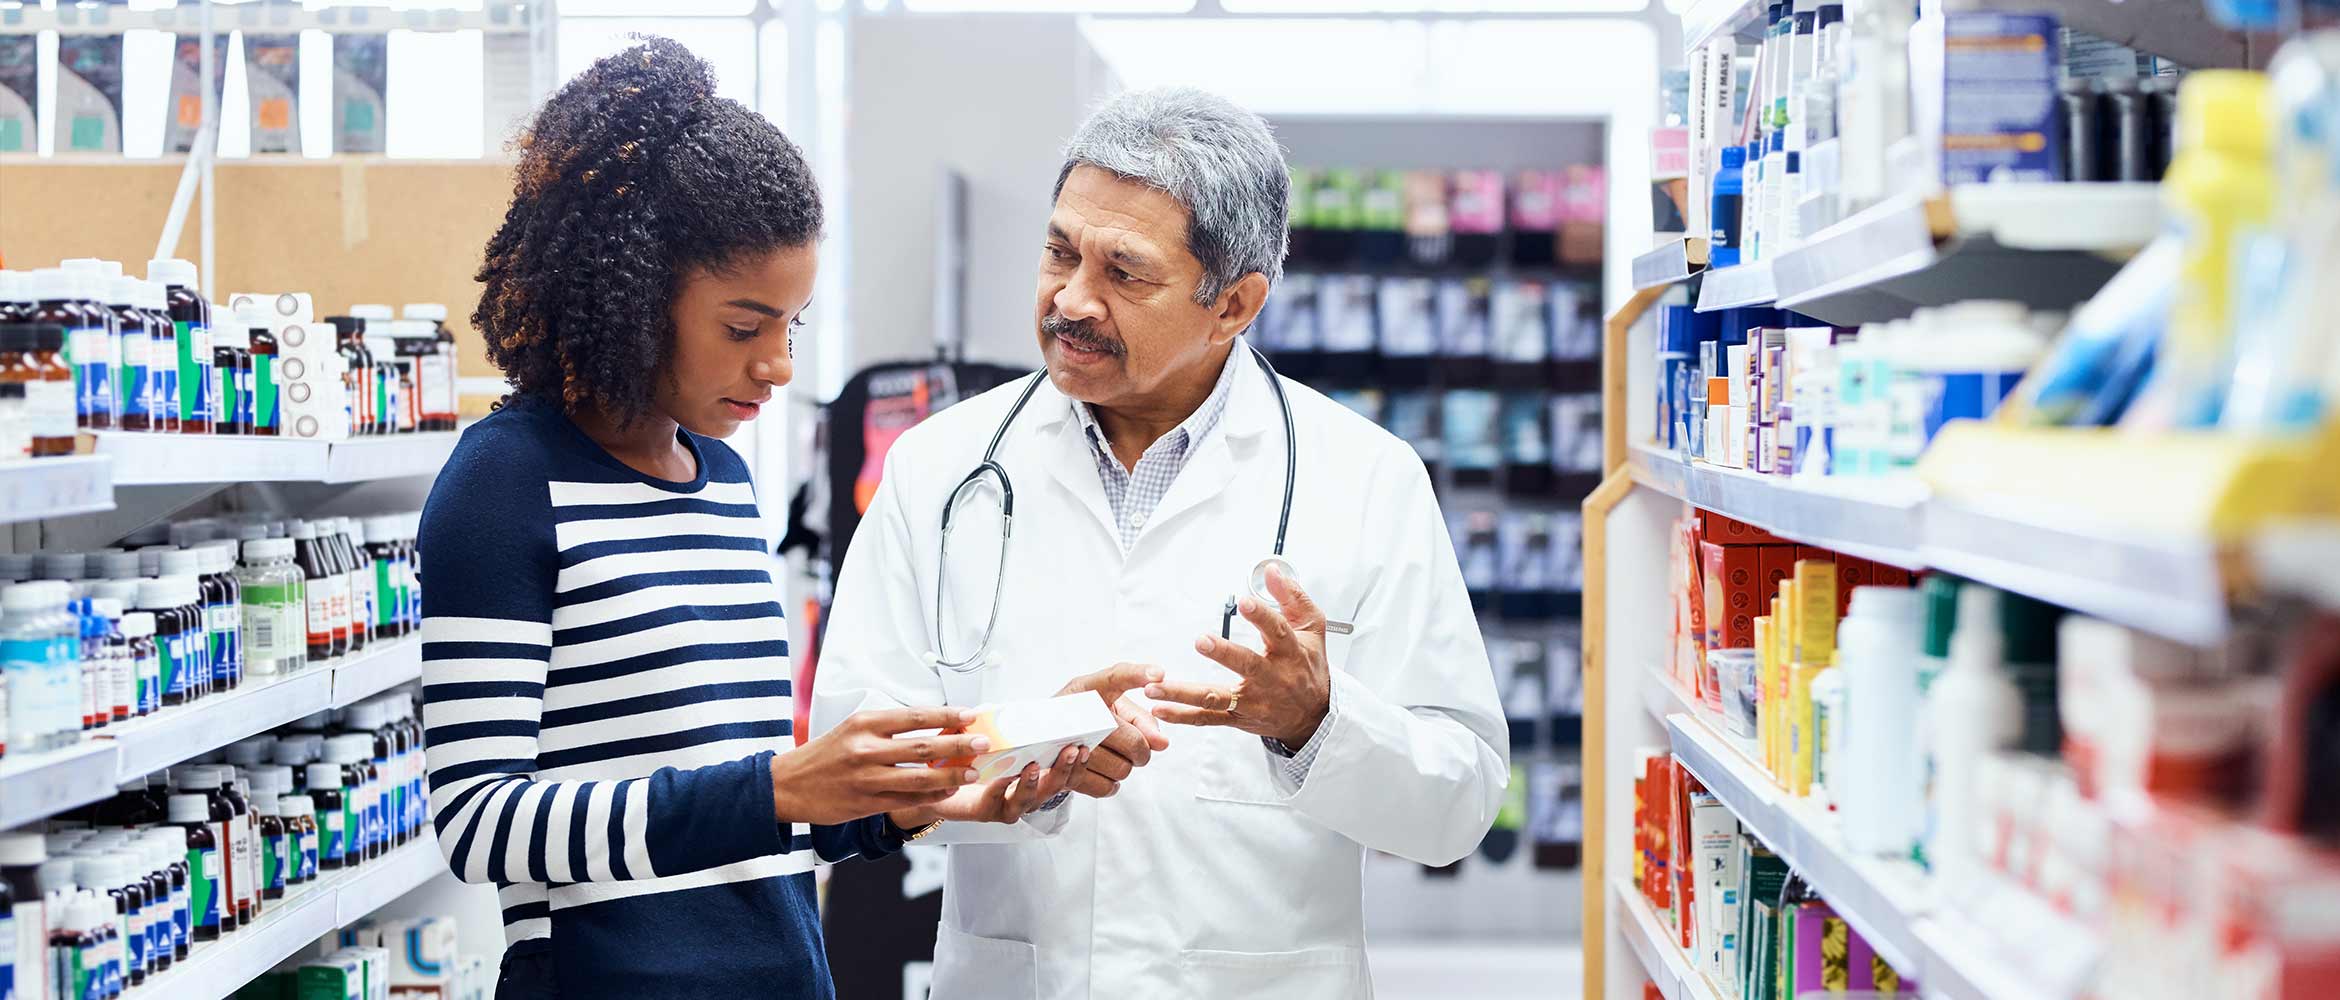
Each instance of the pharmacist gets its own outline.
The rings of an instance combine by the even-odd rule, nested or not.
[[[1486,653],[1428,475],[1410,446],[1306,386],[1275,377],[1241,337],[1272,290],[1286,250],[1287,167],[1264,121],[1221,99],[1188,89],[1126,93],[1095,112],[1068,144],[1052,215],[1032,221],[1039,272],[1033,319],[1047,370],[946,410],[898,439],[840,577],[814,699],[816,732],[861,709],[941,703],[964,706],[1050,697],[1069,687],[1115,693],[1141,680],[1126,663],[1164,676],[1117,695],[1127,726],[1091,757],[1065,797],[1011,825],[944,823],[925,840],[951,845],[933,984],[935,998],[1362,997],[1370,992],[1363,943],[1361,860],[1370,848],[1434,866],[1462,858],[1491,826],[1508,776],[1508,745]],[[1253,596],[1255,569],[1278,549],[1293,575],[1266,574],[1267,603]]]

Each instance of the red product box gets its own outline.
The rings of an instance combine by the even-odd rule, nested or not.
[[[1727,545],[1792,544],[1764,530],[1717,513],[1701,509],[1697,513],[1704,541]]]
[[[1745,545],[1723,545],[1710,541],[1702,543],[1703,586],[1706,590],[1708,650],[1722,648],[1749,648],[1754,642],[1754,618],[1766,612],[1771,588],[1763,587],[1761,579],[1761,547]]]
[[[1780,583],[1793,577],[1795,563],[1804,547],[1784,545],[1765,545],[1756,547],[1758,552],[1759,577],[1763,594],[1776,594]]]

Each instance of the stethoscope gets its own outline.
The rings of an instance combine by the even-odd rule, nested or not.
[[[1047,376],[1045,368],[1031,377],[991,438],[981,460],[949,494],[942,514],[935,589],[935,647],[928,657],[934,664],[963,674],[990,664],[984,660],[997,624],[1004,588],[1006,559],[1014,521],[1014,489],[1007,471],[996,459],[996,453],[1010,427]],[[963,659],[950,659],[943,650],[943,612],[947,574],[947,552],[954,512],[967,490],[988,480],[996,482],[1000,495],[1001,552],[989,617],[975,650]],[[1297,579],[1289,563],[1283,558],[1296,480],[1296,433],[1291,408],[1279,377],[1266,356],[1247,341],[1246,346],[1256,359],[1277,402],[1283,421],[1286,464],[1281,507],[1271,556],[1256,563],[1249,582],[1252,596],[1270,609],[1278,606],[1269,591],[1267,581],[1270,570],[1280,571],[1287,581]],[[1238,612],[1238,598],[1230,595],[1222,607],[1221,637],[1231,639],[1232,621]],[[1351,622],[1327,621],[1326,632],[1347,635],[1354,630]]]

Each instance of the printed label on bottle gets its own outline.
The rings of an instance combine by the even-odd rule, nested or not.
[[[320,809],[316,817],[321,831],[320,857],[328,859],[340,859],[346,854],[345,831],[346,808]]]
[[[120,364],[117,374],[117,393],[122,414],[152,418],[155,414],[151,397],[152,390],[150,373],[152,338],[143,331],[135,333],[125,332],[120,339]]]
[[[262,848],[259,886],[266,890],[279,890],[284,887],[287,877],[286,862],[287,838],[281,834],[264,837]]]
[[[148,939],[143,927],[144,920],[142,911],[127,915],[121,927],[121,933],[126,959],[130,968],[145,968]]]
[[[219,925],[224,891],[223,873],[218,849],[188,850],[190,901],[190,924],[195,928],[215,928]]]
[[[256,354],[254,358],[253,391],[253,427],[258,428],[273,428],[279,424],[279,409],[277,379],[275,368],[276,357],[272,355]]]
[[[306,628],[309,644],[316,645],[329,642],[333,630],[331,617],[333,605],[331,598],[329,578],[320,578],[311,582],[306,598]]]
[[[36,437],[72,437],[75,433],[75,391],[72,381],[35,381],[26,383],[26,407]]]
[[[114,408],[112,365],[111,334],[105,327],[74,329],[70,335],[75,380],[78,385],[77,412],[85,416],[111,415]]]
[[[1742,195],[1717,193],[1713,197],[1712,218],[1711,247],[1738,248],[1741,225],[1741,210]]]

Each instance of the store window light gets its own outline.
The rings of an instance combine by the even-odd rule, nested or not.
[[[1648,0],[1221,0],[1221,8],[1232,13],[1435,14],[1633,12],[1645,9]]]
[[[386,154],[393,157],[418,158],[478,158],[484,150],[484,39],[481,31],[427,32],[396,30],[389,33],[387,46],[388,72],[385,98]]]
[[[716,73],[718,94],[754,108],[757,97],[757,36],[751,21],[745,19],[696,17],[674,18],[590,18],[563,16],[558,25],[559,76],[565,84],[599,59],[634,45],[636,34],[669,37],[707,61]]]
[[[790,128],[788,98],[789,41],[787,24],[773,19],[762,26],[759,47],[760,75],[759,110],[786,133]]]

